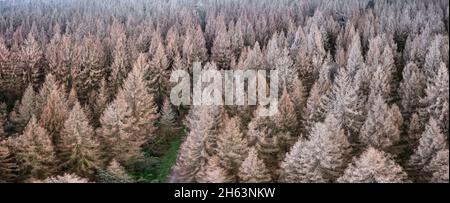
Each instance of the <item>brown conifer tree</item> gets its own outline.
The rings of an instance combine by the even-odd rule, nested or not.
[[[226,120],[223,129],[221,133],[218,137],[217,143],[218,149],[217,148],[220,165],[226,170],[226,175],[231,181],[236,181],[238,171],[240,166],[246,157],[248,147],[247,142],[242,133],[240,127],[240,120],[235,117]]]
[[[6,142],[4,141],[0,141],[0,182],[12,182],[16,178],[16,174],[17,166],[13,157],[10,151],[7,146]]]
[[[99,175],[101,182],[108,183],[130,183],[134,182],[132,177],[129,176],[124,168],[115,160],[113,160],[108,166],[105,170],[100,170]]]
[[[228,178],[226,171],[220,165],[220,158],[216,156],[214,156],[209,158],[206,165],[197,173],[196,178],[197,182],[202,183],[223,183],[231,181]]]
[[[353,161],[345,171],[344,175],[338,179],[338,182],[345,183],[397,183],[410,182],[407,178],[407,174],[403,170],[401,166],[395,163],[392,159],[390,155],[382,151],[379,151],[371,147],[369,147],[357,160],[356,157]]]
[[[285,153],[290,149],[295,142],[295,138],[297,137],[299,132],[298,130],[299,124],[295,110],[295,106],[291,99],[290,95],[288,93],[286,88],[284,88],[281,98],[278,104],[278,114],[275,116],[274,121],[278,131],[285,135],[286,135],[279,140],[280,149]]]
[[[62,132],[60,141],[58,145],[59,149],[59,154],[61,161],[61,167],[71,172],[84,177],[90,177],[100,165],[99,156],[99,145],[94,137],[94,132],[83,110],[77,101],[64,124],[64,128]]]
[[[107,159],[109,160],[115,157],[120,163],[132,163],[143,156],[140,147],[151,138],[154,137],[155,128],[154,124],[158,116],[152,95],[148,93],[145,82],[144,76],[147,69],[143,53],[134,65],[132,70],[124,82],[122,87],[117,94],[116,98],[107,108],[101,117],[102,131],[102,140],[106,143],[107,149],[112,151]],[[107,153],[108,151],[103,151]]]
[[[68,116],[68,111],[66,98],[64,89],[59,87],[53,87],[48,93],[48,97],[39,120],[39,124],[47,130],[52,139],[53,143],[58,143],[60,139],[60,134],[64,126],[64,123]]]
[[[420,170],[427,165],[428,165],[431,160],[435,156],[438,151],[445,149],[446,145],[447,145],[446,138],[442,131],[439,127],[438,124],[434,118],[430,118],[429,123],[425,126],[425,130],[422,134],[419,140],[419,144],[413,155],[411,157],[409,163],[410,164]]]
[[[32,116],[22,135],[12,140],[12,144],[14,147],[13,151],[20,166],[20,170],[22,175],[26,177],[30,177],[39,179],[46,178],[54,172],[56,172],[56,158],[54,150],[53,144],[49,135],[46,130],[37,124],[36,117]]]
[[[239,175],[239,182],[246,183],[262,183],[271,182],[271,176],[269,171],[265,166],[264,162],[260,159],[258,157],[257,150],[254,148],[250,148],[249,152],[247,157],[242,164],[239,170],[238,177]]]
[[[429,181],[433,183],[448,183],[449,181],[449,151],[450,150],[446,149],[444,150],[440,150],[430,162],[428,166],[426,166],[425,170],[430,173],[431,173],[431,178]]]
[[[33,89],[34,88],[30,85],[29,85],[23,94],[23,95],[20,101],[17,112],[12,112],[10,118],[17,126],[16,128],[18,131],[22,131],[22,130],[27,124],[31,117],[35,111],[36,94]]]
[[[43,61],[44,57],[43,52],[40,46],[33,35],[35,33],[29,32],[23,46],[21,52],[22,61],[26,67],[26,73],[27,81],[31,83],[33,85],[34,89],[38,89],[39,86],[42,81],[44,75],[43,72]]]

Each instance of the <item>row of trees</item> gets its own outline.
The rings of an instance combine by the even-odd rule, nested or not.
[[[166,150],[154,144],[169,141],[177,126],[184,125],[188,131],[168,181],[173,182],[387,182],[448,182],[448,84],[448,2],[439,0],[421,1],[324,1],[310,0],[288,1],[185,1],[181,0],[155,1],[134,0],[130,1],[45,0],[39,1],[20,0],[0,2],[0,181],[57,181],[133,182],[129,174],[140,171],[138,164],[147,158],[144,154],[159,155]],[[271,117],[256,117],[258,106],[207,106],[173,107],[167,99],[172,85],[169,81],[171,71],[177,69],[190,70],[196,61],[206,68],[231,69],[277,69],[280,73],[279,115]]]

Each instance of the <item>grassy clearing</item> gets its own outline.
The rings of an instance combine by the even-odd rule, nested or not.
[[[149,167],[147,167],[142,171],[131,175],[139,182],[146,182],[157,183],[166,182],[169,175],[172,167],[175,163],[179,148],[181,144],[186,131],[187,130],[183,129],[169,142],[169,147],[162,157],[148,157],[145,159],[154,164],[149,164]]]

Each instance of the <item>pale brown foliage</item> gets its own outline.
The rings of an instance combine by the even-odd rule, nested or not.
[[[435,157],[431,160],[429,164],[425,169],[427,171],[431,173],[431,177],[430,182],[437,183],[437,182],[442,183],[448,183],[449,181],[449,151],[450,150],[446,149],[444,150],[440,150],[440,151],[436,153]]]
[[[124,168],[117,161],[113,159],[111,163],[108,166],[105,171],[100,171],[99,176],[102,182],[109,183],[132,183],[133,181],[132,177],[129,176]]]
[[[48,97],[46,100],[46,104],[42,111],[39,121],[40,125],[45,128],[50,135],[53,142],[55,143],[59,142],[61,130],[63,129],[64,123],[68,116],[68,111],[65,93],[64,89],[56,86],[57,87],[52,87],[48,93]]]
[[[340,182],[367,183],[396,183],[409,182],[406,174],[401,167],[393,161],[390,155],[384,152],[376,150],[370,146],[359,158],[354,160],[345,171],[344,175],[337,180]]]
[[[425,130],[422,134],[419,140],[419,144],[413,155],[412,155],[409,163],[414,166],[418,167],[420,169],[427,165],[436,154],[439,151],[445,148],[447,144],[445,135],[442,132],[434,118],[430,118],[429,123],[426,125]]]
[[[228,177],[225,170],[220,166],[220,161],[219,157],[215,156],[209,158],[206,165],[197,173],[196,178],[197,182],[202,183],[222,183],[229,182]]]
[[[282,95],[278,104],[278,114],[274,117],[274,122],[278,131],[286,135],[279,141],[280,148],[285,151],[284,152],[288,151],[295,141],[295,139],[298,135],[298,128],[299,122],[298,122],[294,104],[291,99],[290,95],[288,93],[286,88],[284,88]]]
[[[235,181],[237,172],[241,164],[246,157],[248,145],[246,140],[240,128],[240,120],[235,117],[226,120],[223,131],[221,133],[218,137],[217,143],[218,147],[217,154],[219,158],[219,162],[223,168],[227,170],[225,176],[226,176]]]
[[[0,182],[8,182],[13,181],[16,176],[15,172],[17,168],[17,166],[10,151],[7,146],[5,141],[0,141]]]
[[[288,182],[326,182],[335,181],[343,172],[351,156],[350,157],[351,148],[344,130],[340,128],[337,120],[331,114],[326,118],[324,123],[316,123],[316,124],[310,133],[309,140],[299,139],[292,149],[286,156],[281,165],[282,170],[281,181]]]
[[[64,124],[64,128],[61,134],[61,139],[58,145],[60,152],[60,157],[62,162],[61,166],[69,171],[82,176],[85,177],[93,174],[95,170],[100,166],[99,155],[99,145],[95,139],[93,130],[83,110],[77,101]]]
[[[258,158],[257,152],[255,148],[250,148],[249,152],[247,157],[242,164],[242,166],[240,167],[238,175],[239,175],[239,181],[245,183],[259,183],[270,182],[271,180],[271,176],[264,163],[261,159]]]
[[[212,106],[195,106],[191,111],[192,113],[188,116],[187,120],[189,124],[190,131],[180,148],[175,165],[174,165],[172,177],[171,176],[172,182],[196,182],[195,176],[198,172],[206,163],[206,159],[208,156],[206,149],[208,138],[211,134],[216,126],[211,110]]]
[[[19,130],[26,126],[31,117],[35,111],[35,106],[36,94],[33,89],[33,88],[30,84],[25,91],[23,95],[17,110],[17,112],[13,112],[9,118],[19,126]]]
[[[56,166],[56,158],[53,144],[49,135],[46,130],[37,124],[36,118],[32,116],[22,135],[12,140],[12,144],[14,148],[14,153],[18,162],[20,163],[20,167],[21,173],[26,176],[30,176],[34,178],[44,178],[50,175],[55,172]]]
[[[63,175],[57,176],[48,178],[43,181],[46,183],[87,183],[90,181],[86,180],[88,179],[82,178],[74,174],[66,173]]]
[[[155,129],[154,124],[157,118],[156,107],[153,102],[153,96],[148,93],[145,82],[144,77],[147,67],[144,61],[144,55],[140,55],[132,70],[124,82],[122,87],[117,94],[116,99],[107,107],[100,120],[102,125],[103,131],[101,136],[103,141],[106,145],[110,155],[108,159],[115,157],[119,162],[124,163],[124,162],[131,163],[143,157],[140,148],[149,138],[153,138]]]
[[[400,133],[399,128],[403,121],[400,113],[395,104],[391,108],[385,103],[380,95],[376,99],[367,116],[367,118],[361,130],[360,138],[362,142],[368,145],[378,148],[386,148],[391,146],[397,142],[400,138]]]

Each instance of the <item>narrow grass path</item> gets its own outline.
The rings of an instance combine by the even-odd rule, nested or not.
[[[175,163],[180,146],[186,133],[186,129],[181,129],[177,135],[169,142],[169,147],[162,157],[151,157],[148,159],[152,159],[158,163],[154,166],[140,173],[132,174],[135,179],[139,182],[154,183],[162,183],[166,182],[171,171],[172,167]]]

